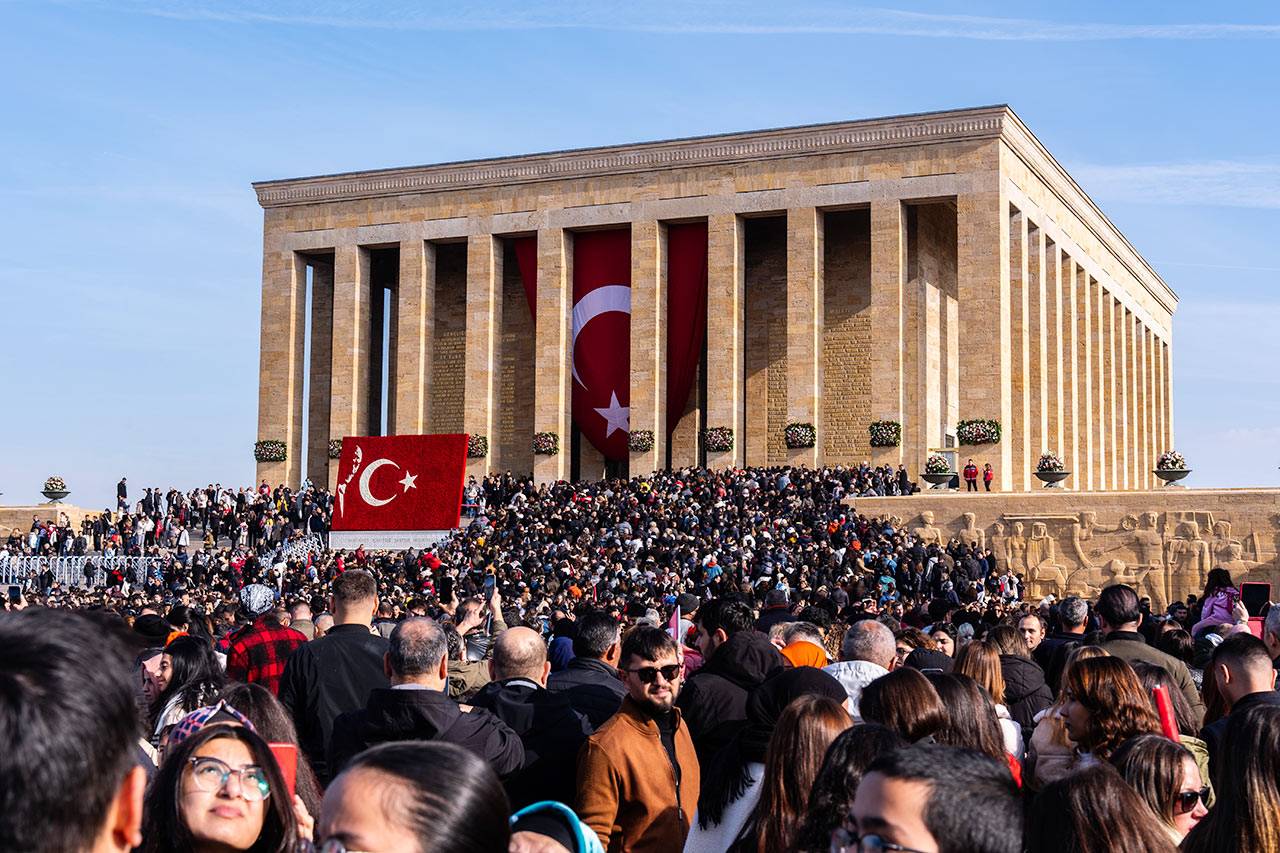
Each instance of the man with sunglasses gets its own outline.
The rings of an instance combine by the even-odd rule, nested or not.
[[[688,729],[675,705],[683,676],[678,644],[664,629],[641,626],[630,633],[623,642],[619,667],[627,693],[620,710],[587,740],[579,754],[577,814],[595,832],[606,850],[661,851],[682,849],[696,805],[700,783],[699,764]]]

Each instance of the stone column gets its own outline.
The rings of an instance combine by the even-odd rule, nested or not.
[[[400,248],[400,266],[397,296],[396,381],[395,434],[426,434],[429,411],[428,399],[434,355],[435,323],[435,247],[420,239],[402,241]]]
[[[821,348],[824,313],[824,282],[823,213],[815,208],[789,209],[787,216],[787,422],[811,423],[815,428],[816,438],[814,447],[788,451],[789,464],[816,467],[820,462],[823,437],[820,405],[823,383]]]
[[[1048,336],[1046,351],[1048,369],[1045,374],[1047,403],[1046,408],[1047,436],[1047,447],[1065,460],[1063,421],[1063,330],[1062,283],[1064,258],[1061,249],[1050,240],[1046,245],[1046,300],[1045,304],[1046,328]]]
[[[1029,292],[1030,354],[1029,389],[1031,430],[1029,466],[1033,470],[1041,453],[1048,449],[1047,376],[1048,365],[1047,350],[1048,343],[1047,322],[1045,257],[1046,253],[1046,240],[1043,230],[1033,224],[1028,249]],[[1039,481],[1032,479],[1033,484]]]
[[[1131,321],[1129,310],[1117,301],[1116,308],[1118,339],[1118,359],[1119,363],[1118,378],[1120,405],[1119,425],[1120,431],[1120,488],[1127,490],[1133,488],[1132,414],[1132,401],[1131,382],[1132,378]]]
[[[534,479],[539,484],[568,479],[570,471],[571,378],[569,364],[569,348],[571,339],[572,285],[572,234],[560,228],[540,229],[537,236],[537,304],[535,338],[535,396],[534,427],[536,432],[551,432],[559,437],[559,453],[552,456],[534,455]]]
[[[501,343],[498,335],[501,315],[503,253],[501,239],[487,233],[470,235],[467,246],[465,357],[464,391],[464,429],[468,434],[487,436],[492,449],[498,442],[494,433],[495,393],[501,362]],[[487,458],[468,460],[467,472],[480,478],[491,469],[492,452]]]
[[[292,251],[278,252],[264,252],[261,314],[260,381],[257,436],[259,440],[279,440],[286,445],[286,459],[282,462],[260,462],[255,465],[258,482],[265,480],[272,486],[282,484],[295,488],[300,485],[303,444],[302,424],[306,313],[306,260]]]
[[[1107,418],[1109,487],[1113,490],[1123,489],[1123,457],[1122,422],[1123,410],[1121,393],[1122,365],[1122,347],[1120,343],[1120,326],[1117,314],[1118,306],[1114,296],[1108,293],[1103,296],[1107,327],[1106,378],[1107,384]]]
[[[1010,223],[1011,355],[1012,373],[1011,377],[1012,415],[1011,422],[1004,426],[1006,440],[1011,446],[1011,462],[1012,486],[1015,491],[1029,491],[1033,479],[1030,473],[1034,460],[1030,457],[1033,452],[1030,390],[1030,287],[1028,249],[1029,245],[1028,218],[1020,211],[1015,211]]]
[[[330,437],[337,439],[365,434],[368,421],[369,392],[371,377],[371,291],[370,261],[368,252],[355,244],[336,247],[335,254],[333,313],[333,344],[331,376]],[[336,485],[336,466],[331,466],[330,481]]]
[[[907,258],[906,216],[900,199],[874,199],[871,204],[871,287],[870,314],[871,337],[870,382],[866,391],[871,396],[872,420],[897,421],[903,425],[904,444],[910,425],[905,422],[904,336]],[[894,448],[873,448],[873,463],[899,465],[910,453],[913,458],[921,452],[920,448],[908,448],[901,446]],[[911,478],[918,478],[919,471],[911,471]]]
[[[1079,443],[1079,428],[1080,418],[1078,368],[1083,353],[1078,338],[1080,332],[1078,305],[1077,269],[1075,260],[1065,255],[1062,270],[1062,335],[1060,339],[1062,352],[1062,394],[1061,423],[1064,443],[1063,452],[1067,467],[1074,472],[1068,483],[1069,488],[1080,490],[1087,488],[1088,474],[1087,458],[1081,458]]]
[[[1164,382],[1165,365],[1164,360],[1164,346],[1162,340],[1157,333],[1153,338],[1153,354],[1155,364],[1153,382],[1155,397],[1155,413],[1156,417],[1155,436],[1155,452],[1157,461],[1160,454],[1169,449],[1166,445],[1167,426],[1165,389]]]
[[[742,467],[745,463],[746,428],[745,423],[745,312],[744,243],[742,222],[735,213],[711,215],[708,220],[707,391],[707,427],[729,427],[734,433],[734,448],[728,452],[707,452],[707,465],[713,468]]]
[[[1150,332],[1140,321],[1138,325],[1139,346],[1140,408],[1141,445],[1139,482],[1144,489],[1151,489],[1152,467],[1151,449],[1152,439],[1152,427],[1151,362],[1149,357],[1150,343]]]
[[[1173,380],[1172,341],[1166,341],[1163,346],[1164,382],[1165,396],[1164,401],[1166,421],[1165,442],[1167,449],[1175,449],[1175,437],[1173,413]]]
[[[631,451],[629,469],[632,476],[643,475],[666,467],[667,377],[667,298],[665,228],[661,223],[652,220],[631,223],[630,401],[630,431],[649,430],[653,435],[653,448],[648,451]]]
[[[333,335],[334,271],[332,261],[311,261],[312,274],[309,377],[307,477],[319,488],[330,482],[329,469],[337,466],[337,460],[329,460],[328,453],[330,434],[330,406]]]
[[[1106,368],[1106,327],[1102,287],[1098,281],[1090,276],[1086,279],[1089,283],[1091,296],[1090,311],[1092,326],[1092,344],[1093,352],[1091,369],[1094,398],[1094,433],[1093,442],[1096,474],[1095,485],[1098,490],[1108,489],[1109,467],[1107,463],[1110,438],[1107,428]]]
[[[1011,368],[1011,314],[1009,272],[1009,204],[1003,192],[996,190],[963,194],[957,197],[957,301],[965,317],[982,320],[982,333],[960,336],[960,413],[962,418],[988,418],[997,420],[1005,430],[1012,421]],[[999,454],[995,484],[1002,492],[1012,489],[1012,444],[1004,435],[994,451]]]
[[[1096,488],[1098,471],[1095,438],[1095,392],[1094,347],[1095,343],[1094,314],[1094,301],[1090,277],[1083,267],[1076,266],[1075,323],[1072,338],[1077,357],[1073,379],[1073,398],[1077,416],[1074,424],[1079,463],[1084,473],[1083,488],[1091,491]]]

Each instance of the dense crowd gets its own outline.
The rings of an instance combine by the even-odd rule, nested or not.
[[[433,550],[398,552],[282,551],[291,537],[325,533],[329,497],[319,489],[216,490],[211,500],[172,491],[104,518],[101,542],[168,555],[164,572],[86,590],[35,577],[0,620],[0,778],[23,780],[0,793],[0,849],[12,850],[707,851],[1230,851],[1280,852],[1280,607],[1267,612],[1255,637],[1230,575],[1215,568],[1202,594],[1155,614],[1130,586],[1111,585],[1096,599],[1022,601],[1021,583],[978,544],[854,512],[870,469],[675,471],[626,481],[541,486],[507,475],[467,484],[468,524]],[[174,525],[203,534],[185,547],[165,537]]]

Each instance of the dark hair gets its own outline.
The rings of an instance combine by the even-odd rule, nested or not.
[[[1208,814],[1186,837],[1183,849],[1189,853],[1214,853],[1227,850],[1247,850],[1251,853],[1277,853],[1280,849],[1280,706],[1259,704],[1229,716],[1224,735],[1220,755],[1214,771],[1215,804]]]
[[[1001,654],[1030,659],[1030,651],[1024,638],[1017,628],[1007,625],[997,625],[990,630],[986,636],[987,640],[994,643],[999,650]],[[1038,614],[1025,614],[1038,618]]]
[[[392,671],[400,676],[417,676],[438,671],[441,660],[448,652],[448,641],[444,633],[435,621],[425,617],[414,617],[398,623],[392,631],[389,639],[388,654]]]
[[[287,743],[300,746],[294,721],[279,699],[266,687],[258,683],[245,684],[233,683],[224,690],[220,697],[247,718],[261,737],[269,743]],[[299,750],[297,758],[296,791],[312,815],[318,815],[322,793],[317,779],[307,757]]]
[[[1078,745],[1103,760],[1107,760],[1113,750],[1128,738],[1138,734],[1160,732],[1158,720],[1150,700],[1131,666],[1119,657],[1105,656],[1075,661],[1066,673],[1065,687],[1072,698],[1089,711],[1086,729],[1077,740]]]
[[[1164,687],[1170,700],[1179,734],[1196,737],[1200,728],[1182,691],[1165,668],[1156,664],[1136,661],[1132,666],[1152,704],[1152,708],[1156,709],[1154,696],[1151,690],[1158,685]]]
[[[1101,592],[1095,611],[1113,629],[1123,625],[1139,621],[1142,617],[1137,593],[1129,586],[1120,583],[1105,587]]]
[[[796,850],[823,853],[828,850],[832,831],[842,823],[852,804],[859,784],[868,765],[881,755],[907,744],[895,731],[876,723],[864,723],[845,730],[829,746],[814,784],[807,811],[796,834]]]
[[[944,745],[968,748],[1007,762],[1001,726],[991,697],[971,677],[956,673],[946,674],[932,673],[926,676],[937,693],[945,710],[946,722],[935,734],[936,741]]]
[[[761,853],[792,849],[801,819],[807,811],[810,795],[826,752],[833,740],[853,722],[843,702],[827,696],[808,694],[793,700],[781,714],[769,745],[757,803],[741,830],[732,850],[757,850]]]
[[[199,747],[215,739],[225,738],[237,740],[246,745],[256,763],[266,771],[271,793],[264,802],[263,825],[257,840],[250,849],[251,853],[284,853],[292,851],[297,839],[297,823],[283,776],[267,744],[258,734],[243,726],[223,724],[207,725],[167,751],[164,760],[148,786],[144,811],[143,840],[140,850],[144,853],[191,849],[193,839],[182,813],[182,781],[190,759]]]
[[[1211,569],[1208,573],[1202,599],[1207,599],[1220,590],[1234,588],[1234,584],[1228,570],[1219,567]]]
[[[1025,842],[1028,853],[1092,853],[1096,851],[1115,850],[1127,853],[1174,853],[1175,846],[1151,810],[1110,765],[1097,764],[1049,784],[1035,799],[1028,816]]]
[[[169,655],[171,660],[171,674],[165,690],[158,695],[152,704],[151,719],[153,724],[157,721],[170,699],[176,694],[180,694],[179,703],[184,710],[190,711],[207,704],[220,692],[227,682],[226,676],[210,644],[206,641],[194,636],[180,636],[164,647],[164,654]]]
[[[373,600],[377,595],[377,583],[371,574],[363,570],[349,569],[337,576],[332,583],[332,593],[336,607],[347,607]]]
[[[1142,734],[1125,741],[1113,754],[1110,761],[1128,784],[1147,804],[1156,816],[1171,825],[1175,817],[1175,796],[1183,783],[1184,760],[1193,757],[1186,748],[1162,735]]]
[[[1236,669],[1262,673],[1270,672],[1272,661],[1264,643],[1250,633],[1240,632],[1225,638],[1214,651],[1211,658],[1211,666],[1223,665]]]
[[[901,667],[869,683],[862,691],[859,706],[860,716],[864,719],[883,724],[897,732],[908,741],[914,743],[934,734],[946,724],[947,713],[938,694],[926,678],[917,670]]]
[[[933,837],[943,843],[946,853],[1022,853],[1023,829],[1022,805],[1007,764],[972,750],[936,745],[914,745],[897,750],[878,758],[869,766],[863,779],[873,773],[892,779],[923,782],[930,788],[922,810],[922,821]]]
[[[379,745],[360,753],[347,766],[333,785],[338,785],[344,777],[361,770],[370,770],[389,778],[402,789],[405,798],[394,800],[395,812],[385,817],[400,822],[417,837],[420,849],[440,853],[506,853],[510,839],[508,799],[498,778],[490,765],[466,749],[450,743],[436,742],[396,742]]]
[[[53,853],[91,848],[126,775],[137,764],[136,747],[140,726],[128,651],[121,638],[79,615],[66,611],[32,608],[0,615],[0,777],[0,849]]]
[[[620,660],[623,664],[629,664],[632,657],[642,660],[655,661],[666,655],[677,655],[679,650],[675,640],[663,629],[650,626],[640,626],[631,631],[623,641]]]
[[[1180,628],[1164,632],[1158,641],[1157,646],[1163,652],[1182,661],[1189,666],[1193,665],[1194,657],[1194,642],[1191,636],[1186,630]]]
[[[718,630],[723,630],[726,635],[732,635],[739,632],[753,630],[755,622],[753,613],[749,605],[739,599],[719,598],[710,601],[699,609],[695,618],[698,625],[709,635]]]
[[[609,647],[619,641],[620,629],[619,623],[603,611],[592,611],[583,615],[579,620],[577,627],[577,633],[573,640],[573,650],[576,657],[602,659]]]

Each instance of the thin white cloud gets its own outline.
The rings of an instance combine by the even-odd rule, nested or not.
[[[1196,163],[1118,165],[1074,165],[1068,170],[1090,194],[1100,199],[1129,202],[1182,205],[1209,205],[1254,208],[1280,209],[1280,164],[1233,161],[1209,161]]]
[[[866,7],[851,7],[833,2],[802,2],[753,8],[744,3],[715,0],[658,6],[650,3],[618,3],[571,0],[541,4],[507,1],[482,4],[385,2],[365,3],[334,0],[288,0],[264,9],[263,4],[241,0],[215,3],[192,0],[99,0],[96,5],[167,18],[213,22],[371,29],[472,30],[579,29],[646,32],[763,35],[768,34],[857,34],[998,41],[1074,42],[1132,40],[1202,40],[1280,37],[1280,24],[1207,22],[1157,23],[1056,22],[1047,20],[929,13]]]

